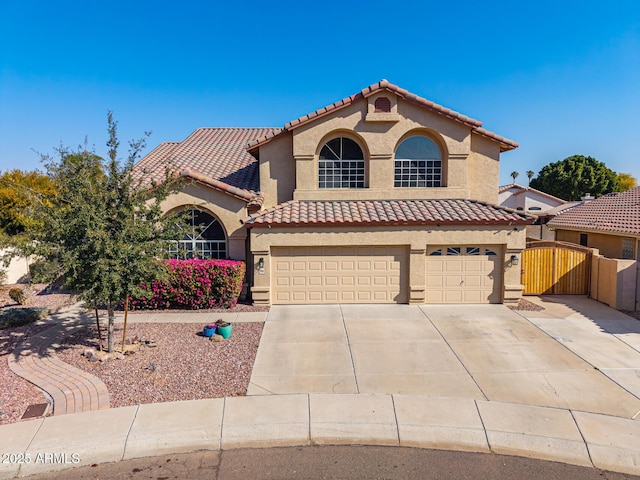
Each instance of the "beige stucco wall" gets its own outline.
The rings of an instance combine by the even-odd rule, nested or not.
[[[185,185],[183,189],[172,194],[162,203],[161,207],[164,213],[174,210],[195,206],[212,214],[218,219],[224,228],[227,236],[228,254],[230,258],[238,260],[245,260],[245,241],[247,233],[246,229],[239,221],[247,216],[246,202],[201,184],[196,182]]]
[[[265,196],[263,208],[267,208],[293,199],[293,192],[296,186],[296,166],[293,158],[292,133],[286,133],[275,138],[270,142],[261,147],[259,151],[259,167],[261,191]]]
[[[630,260],[612,259],[597,255],[594,255],[593,259],[592,278],[592,288],[591,297],[611,307],[620,310],[633,310],[637,309],[638,273],[638,262],[634,260]]]
[[[1,261],[0,264],[0,271],[4,271],[6,276],[3,281],[7,284],[13,284],[28,280],[29,276],[29,266],[32,261],[30,258],[20,257],[14,257],[6,267]],[[10,252],[6,249],[2,249],[0,252],[0,257]]]
[[[583,231],[584,232],[568,230],[556,229],[556,240],[580,244],[580,233],[587,233],[588,247],[598,249],[603,256],[611,258],[622,258],[622,238],[634,238],[632,237],[624,237],[615,235],[598,233]],[[637,259],[638,253],[637,248],[635,253]]]
[[[555,235],[555,231],[551,230],[544,224],[536,224],[534,225],[529,225],[526,227],[527,233],[527,237],[530,238],[540,240],[551,241],[556,240]]]
[[[265,206],[271,206],[293,198],[313,200],[358,199],[470,198],[497,204],[499,168],[499,145],[495,142],[471,133],[470,127],[398,98],[388,92],[381,92],[369,98],[361,100],[280,136],[259,148],[261,187],[265,195]],[[393,156],[398,145],[410,135],[425,134],[438,144],[443,154],[445,187],[433,188],[393,188],[394,169]],[[325,142],[338,136],[346,136],[357,142],[362,148],[366,162],[366,189],[318,189],[318,154]],[[392,112],[387,114],[366,115],[375,99],[383,95],[392,99]],[[379,121],[386,118],[391,121]]]
[[[493,204],[498,204],[499,176],[499,159],[500,151],[499,144],[474,133],[471,137],[471,151],[467,159],[467,186],[471,194],[471,198]]]
[[[315,245],[332,246],[371,246],[382,245],[405,246],[410,255],[409,276],[409,295],[411,303],[425,303],[425,268],[426,248],[435,245],[485,245],[500,246],[504,257],[504,277],[503,302],[508,303],[513,302],[520,298],[522,290],[519,266],[509,266],[508,259],[514,254],[519,257],[521,252],[525,247],[525,229],[521,227],[509,230],[490,227],[470,227],[456,226],[447,228],[437,227],[383,227],[363,229],[345,227],[303,228],[253,228],[251,235],[251,249],[254,256],[254,286],[252,290],[254,303],[270,303],[271,284],[270,271],[271,266],[270,262],[271,248],[282,246],[290,247]],[[264,259],[264,274],[258,273],[257,263],[260,258]]]

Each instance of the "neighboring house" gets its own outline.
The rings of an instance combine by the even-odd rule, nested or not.
[[[167,167],[179,172],[184,187],[165,202],[164,210],[193,209],[192,224],[207,227],[201,232],[195,229],[176,233],[175,255],[186,250],[200,256],[225,257],[248,261],[247,280],[254,304],[370,303],[496,303],[517,301],[523,292],[516,260],[525,246],[525,226],[535,221],[533,216],[498,207],[499,153],[517,148],[517,143],[482,128],[480,122],[412,94],[383,80],[351,96],[288,123],[282,128],[200,128],[182,142],[161,144],[137,164],[136,174],[159,181]]]
[[[537,216],[535,223],[526,227],[528,240],[555,240],[555,233],[547,228],[546,223],[559,212],[572,207],[581,202],[568,202],[546,193],[529,187],[525,187],[517,184],[512,184],[499,187],[498,200],[498,204],[501,206],[524,212],[533,214]]]
[[[608,194],[585,203],[559,214],[549,222],[548,226],[556,231],[556,240],[574,243],[589,247],[598,249],[603,256],[616,259],[639,259],[640,225],[640,186],[625,192]]]
[[[499,187],[498,200],[498,204],[505,207],[538,215],[538,214],[562,205],[566,201],[541,191],[528,187],[521,186],[517,184],[511,184]]]

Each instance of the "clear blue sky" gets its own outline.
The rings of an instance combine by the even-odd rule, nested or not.
[[[164,141],[178,141],[202,126],[277,126],[340,99],[384,78],[410,91],[483,122],[485,128],[519,142],[521,147],[501,156],[501,184],[510,183],[510,172],[520,171],[519,183],[526,184],[526,172],[574,154],[592,155],[617,172],[628,172],[640,180],[640,0],[540,0],[533,2],[422,1],[220,2],[206,1],[61,1],[0,0],[0,170],[42,168],[36,151],[50,154],[60,143],[75,148],[87,138],[98,154],[106,155],[106,112],[111,109],[118,121],[121,143],[141,137],[144,131],[153,131],[147,151]]]

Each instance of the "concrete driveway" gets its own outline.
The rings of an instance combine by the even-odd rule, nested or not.
[[[546,308],[541,312],[514,312],[501,305],[329,305],[273,306],[268,314],[247,395],[302,393],[375,393],[423,395],[435,397],[456,397],[562,408],[633,418],[640,412],[640,322],[584,297],[546,297],[535,300]]]

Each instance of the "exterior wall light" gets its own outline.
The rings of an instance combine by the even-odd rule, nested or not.
[[[519,260],[517,256],[516,255],[512,255],[510,258],[510,262],[512,266],[517,266],[519,264]]]
[[[264,267],[264,259],[262,256],[258,261],[258,269],[263,269]]]

